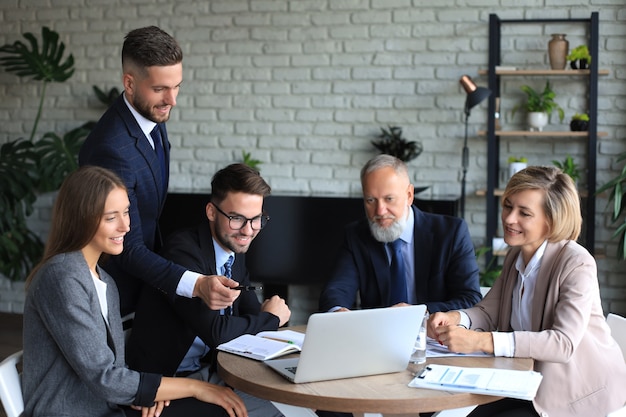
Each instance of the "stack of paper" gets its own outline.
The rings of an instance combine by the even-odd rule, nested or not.
[[[542,375],[534,371],[507,370],[501,369],[460,367],[432,364],[427,366],[409,383],[410,387],[434,389],[449,391],[466,392],[530,400],[534,398],[542,379]]]

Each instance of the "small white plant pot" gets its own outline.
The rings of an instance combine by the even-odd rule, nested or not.
[[[544,126],[546,126],[548,122],[548,114],[544,112],[529,112],[527,120],[529,127],[530,131],[542,131]]]
[[[509,164],[509,178],[519,171],[526,168],[528,163],[524,162],[513,162]]]

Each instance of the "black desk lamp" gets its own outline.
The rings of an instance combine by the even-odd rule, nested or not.
[[[471,108],[477,105],[491,95],[491,90],[484,87],[477,87],[468,75],[463,75],[460,79],[460,83],[463,87],[467,95],[465,103],[465,130],[464,143],[462,157],[462,165],[463,171],[462,176],[461,199],[461,217],[465,218],[466,181],[466,176],[469,163],[469,150],[467,145],[468,141],[468,121]]]

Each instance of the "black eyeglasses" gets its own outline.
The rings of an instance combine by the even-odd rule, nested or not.
[[[229,225],[231,229],[236,230],[241,230],[249,222],[253,230],[261,230],[267,223],[271,218],[267,215],[260,215],[253,218],[247,218],[243,216],[239,215],[229,215],[220,209],[217,205],[213,203],[213,205],[219,213],[223,215],[229,219]]]

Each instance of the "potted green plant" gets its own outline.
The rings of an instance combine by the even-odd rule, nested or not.
[[[570,155],[567,155],[563,161],[553,160],[552,162],[557,168],[561,169],[564,173],[569,175],[576,183],[580,177],[579,167]]]
[[[49,132],[36,140],[37,128],[42,112],[47,84],[51,82],[63,82],[70,78],[74,71],[72,54],[62,61],[65,48],[57,33],[43,26],[41,45],[32,33],[25,33],[28,44],[18,41],[0,47],[0,66],[20,77],[30,77],[34,80],[42,82],[40,102],[29,139],[20,138],[7,142],[0,147],[0,245],[0,273],[12,280],[22,280],[33,264],[40,259],[43,248],[40,238],[27,227],[27,218],[34,210],[34,203],[40,193],[56,190],[60,185],[67,174],[77,168],[77,157],[80,146],[88,131],[82,126],[74,129],[62,136]]]
[[[510,156],[507,161],[509,165],[509,177],[511,177],[517,172],[527,167],[528,162],[526,157],[518,157]]]
[[[626,192],[626,163],[617,175],[599,188],[596,193],[597,194],[605,192],[609,192],[609,203],[613,202],[612,207],[612,222],[619,225],[611,237],[619,239],[617,253],[618,259],[626,260],[626,219],[623,215],[626,211],[626,198],[622,198]],[[617,158],[617,162],[621,162],[626,161],[626,152],[622,152]]]
[[[567,56],[567,60],[570,61],[570,65],[572,69],[586,69],[591,62],[591,56],[588,50],[587,45],[579,45],[572,50]]]
[[[381,127],[381,133],[378,141],[372,141],[372,144],[382,153],[392,155],[405,162],[407,162],[418,157],[423,152],[423,146],[421,142],[415,141],[409,141],[402,137],[402,128],[398,126],[392,126],[388,125],[386,130]]]
[[[570,123],[570,127],[571,131],[587,131],[589,126],[589,118],[588,114],[584,113],[575,113],[572,117]]]
[[[242,151],[242,163],[257,171],[258,173],[260,170],[259,165],[263,162],[259,160],[252,157],[250,152],[248,152]]]
[[[502,266],[498,265],[496,261],[497,257],[492,256],[487,263],[483,269],[479,271],[479,285],[482,287],[492,287],[494,282],[500,275],[502,271]],[[475,249],[475,254],[477,261],[482,257],[492,250],[492,247],[482,246]]]
[[[523,85],[519,88],[527,95],[527,99],[525,103],[516,105],[512,111],[513,117],[518,109],[522,108],[528,112],[528,122],[532,130],[542,131],[543,127],[547,124],[550,115],[555,111],[558,113],[560,122],[564,120],[564,111],[559,104],[554,101],[556,95],[550,85],[549,81],[546,81],[546,84],[542,92],[538,92],[528,85]]]

